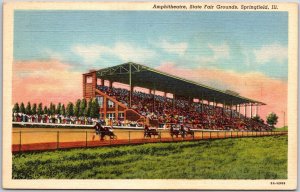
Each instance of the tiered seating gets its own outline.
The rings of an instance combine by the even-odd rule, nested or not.
[[[148,94],[141,92],[134,91],[132,94],[132,106],[131,108],[135,110],[140,114],[152,120],[158,120],[159,124],[163,125],[164,124],[180,123],[189,124],[195,128],[205,129],[228,130],[234,129],[245,130],[267,130],[271,128],[268,125],[255,121],[249,118],[244,117],[240,118],[241,115],[237,112],[226,109],[219,107],[213,107],[207,104],[195,103],[190,104],[187,100],[180,99],[175,101],[173,106],[173,99],[160,96],[156,95]],[[97,86],[98,89],[103,92],[128,106],[129,100],[129,91],[125,89],[115,88],[110,88],[106,86]]]

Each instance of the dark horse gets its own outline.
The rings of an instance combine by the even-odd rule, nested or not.
[[[148,125],[145,125],[144,134],[144,138],[148,137],[151,138],[153,134],[154,138],[156,137],[154,136],[158,136],[159,139],[160,137],[160,136],[159,132],[155,129],[149,129]]]
[[[194,131],[192,130],[188,127],[185,133],[187,135],[185,136],[190,135],[193,137],[194,137]]]
[[[175,135],[177,139],[180,134],[182,138],[183,136],[184,138],[184,135],[185,133],[180,130],[175,129],[177,130],[173,129],[175,128],[175,125],[171,125],[170,132],[171,137],[173,137]]]
[[[94,127],[96,136],[97,135],[99,135],[100,139],[100,140],[104,140],[105,135],[106,136],[109,136],[111,140],[112,139],[116,139],[118,137],[107,127],[103,127],[98,121]],[[95,136],[95,134],[93,137],[93,141]]]

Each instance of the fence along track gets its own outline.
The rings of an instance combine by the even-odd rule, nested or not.
[[[212,139],[238,138],[245,137],[255,137],[279,135],[287,135],[287,131],[267,131],[263,132],[241,131],[195,131],[194,136],[190,135],[183,137],[171,137],[168,130],[159,130],[159,135],[154,138],[144,138],[144,132],[141,130],[115,130],[114,134],[116,134],[118,138],[113,140],[106,137],[104,141],[100,141],[99,136],[96,136],[94,142],[92,139],[94,134],[94,130],[84,130],[80,131],[76,130],[65,130],[59,131],[55,130],[31,131],[21,131],[13,131],[13,137],[12,152],[36,151],[49,150],[73,148],[87,147],[106,146],[137,144],[149,143],[168,142],[193,141]]]

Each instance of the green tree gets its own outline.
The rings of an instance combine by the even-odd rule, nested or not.
[[[264,121],[259,115],[255,115],[257,116],[252,117],[252,121],[253,120],[260,123],[264,123]]]
[[[43,110],[42,106],[43,108],[42,103],[40,103],[38,104],[37,113],[38,115],[42,115],[43,114]]]
[[[74,106],[72,102],[69,102],[66,108],[66,115],[69,116],[73,116],[74,114]]]
[[[267,124],[274,128],[274,125],[276,125],[278,121],[278,116],[274,113],[273,112],[271,113],[267,116]]]
[[[99,116],[99,105],[96,99],[93,99],[91,105],[90,112],[89,116],[92,118],[98,118]]]
[[[80,107],[81,101],[79,98],[76,102],[74,109],[74,115],[77,117],[81,116],[79,115],[80,113]]]
[[[14,107],[13,108],[13,113],[19,113],[20,112],[20,108],[18,103],[15,103]]]
[[[32,113],[31,105],[30,102],[28,102],[26,108],[25,109],[25,113],[29,115],[33,114]]]
[[[64,103],[61,108],[60,114],[64,116],[66,115],[66,111]]]
[[[55,103],[54,105],[51,101],[50,105],[50,109],[49,107],[50,113],[51,115],[55,114],[56,110],[55,112]]]
[[[87,107],[86,116],[90,116],[92,104],[92,100],[91,98],[88,102]]]
[[[43,114],[47,114],[48,112],[48,108],[49,107],[45,106],[44,105]]]
[[[61,103],[58,103],[56,110],[55,114],[56,113],[57,114],[61,114]]]
[[[84,117],[88,117],[89,116],[88,112],[88,108],[84,108],[86,109],[84,110],[83,115]]]
[[[37,107],[36,103],[34,103],[32,109],[32,114],[35,114],[33,115],[37,114]]]
[[[85,116],[86,114],[85,115],[85,111],[87,104],[87,102],[85,98],[83,98],[80,104],[80,107],[79,116]]]
[[[21,113],[25,113],[25,107],[23,101],[20,105],[20,111]]]

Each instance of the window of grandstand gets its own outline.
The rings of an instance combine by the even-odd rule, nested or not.
[[[118,113],[118,117],[120,118],[124,118],[124,113]]]
[[[108,108],[113,108],[115,106],[114,102],[113,102],[109,100],[108,101]]]
[[[87,76],[86,79],[86,83],[92,83],[92,76]]]
[[[97,85],[101,85],[101,79],[97,78]]]
[[[107,113],[106,118],[111,119],[115,119],[115,113]]]
[[[97,96],[96,99],[97,97],[97,101],[101,109],[102,107],[103,109],[103,97]]]

